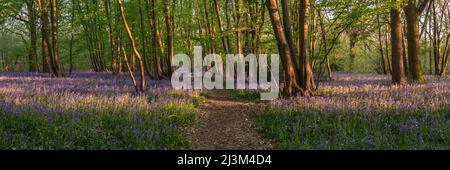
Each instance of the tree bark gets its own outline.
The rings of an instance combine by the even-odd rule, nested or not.
[[[148,18],[152,32],[152,52],[154,61],[153,62],[153,66],[155,67],[155,71],[158,78],[164,77],[163,72],[161,65],[162,64],[161,55],[164,55],[164,49],[162,44],[162,40],[160,34],[158,26],[156,19],[155,1],[153,0],[147,0],[146,6],[149,14],[148,13]]]
[[[358,35],[359,34],[355,32],[357,31],[352,31],[354,30],[350,31],[349,36],[349,54],[350,60],[349,67],[350,71],[353,71],[354,66],[356,57],[355,51]]]
[[[62,72],[60,63],[59,58],[59,44],[58,17],[58,0],[51,0],[51,12],[52,32],[52,44],[53,56],[51,61],[53,73],[56,77],[62,77],[64,76]]]
[[[236,43],[237,53],[239,54],[243,54],[243,50],[242,37],[242,32],[240,27],[241,21],[241,0],[235,0],[235,21],[236,27],[235,25],[236,33]]]
[[[285,81],[284,86],[283,95],[288,96],[292,96],[297,95],[300,91],[299,80],[300,80],[298,72],[295,62],[294,57],[291,52],[288,41],[286,37],[285,33],[279,12],[277,0],[266,0],[266,4],[268,9],[270,18],[277,42],[279,52],[283,67],[284,67]]]
[[[42,51],[43,59],[42,57],[43,66],[42,64],[43,68],[42,71],[46,73],[51,73],[52,70],[50,60],[52,57],[52,51],[50,45],[50,32],[49,9],[50,4],[49,0],[41,0],[40,3],[40,14],[41,12],[40,19],[42,24],[41,28],[42,40]]]
[[[168,63],[166,63],[168,68],[168,72],[167,74],[170,78],[173,71],[171,65],[174,54],[174,44],[173,40],[174,34],[173,17],[171,14],[171,0],[165,0],[165,15],[167,34],[167,38],[166,43],[168,51],[167,50],[167,55]]]
[[[446,44],[444,50],[443,60],[440,74],[438,75],[443,76],[446,74],[446,73],[448,69],[448,63],[450,52],[450,32],[447,36]]]
[[[30,48],[31,46],[29,53],[29,72],[36,72],[37,70],[37,39],[36,12],[36,5],[34,0],[27,0],[26,3],[28,12],[29,20],[29,24],[28,22],[30,34]]]
[[[124,9],[122,4],[122,0],[117,0],[119,8],[120,8],[122,21],[127,32],[132,48],[134,54],[137,58],[139,63],[140,72],[141,80],[140,88],[140,92],[144,92],[146,91],[145,76],[145,72],[143,62],[141,56],[138,51],[136,45],[135,41],[133,37],[132,33],[127,21],[124,13]],[[124,50],[123,50],[124,52],[126,51]]]
[[[407,27],[407,36],[409,68],[409,78],[414,81],[424,81],[423,72],[421,62],[419,56],[420,51],[419,32],[419,15],[421,11],[417,8],[414,0],[408,0],[407,5],[404,9],[406,17]]]
[[[219,26],[219,30],[221,35],[222,42],[224,50],[224,51],[227,55],[230,51],[229,50],[229,44],[227,43],[228,41],[228,36],[226,35],[224,35],[224,31],[222,18],[220,12],[219,4],[218,4],[217,0],[214,0],[214,6]],[[228,12],[227,10],[226,12]]]
[[[392,61],[392,81],[396,84],[402,84],[406,82],[406,79],[403,66],[403,59],[402,54],[403,56],[402,36],[402,19],[400,9],[400,5],[399,0],[395,0],[397,6],[395,8],[391,9],[390,18],[391,16],[390,28],[391,26],[391,45],[392,51],[391,49],[392,55],[391,53]]]
[[[315,95],[315,86],[312,68],[309,59],[309,47],[308,31],[309,27],[308,23],[309,13],[309,0],[301,0],[299,6],[299,32],[300,46],[301,52],[300,54],[301,64],[300,64],[302,71],[301,71],[303,75],[301,75],[302,80],[301,81],[301,87],[303,91],[302,91],[304,96],[308,96]]]
[[[108,22],[108,32],[110,45],[111,55],[112,62],[111,65],[111,69],[114,70],[116,57],[116,51],[114,33],[113,35],[112,18],[113,18],[111,12],[111,4],[110,0],[104,0],[105,10],[106,15]]]
[[[382,68],[381,69],[383,74],[387,74],[386,66],[385,61],[383,46],[382,33],[382,27],[380,23],[380,17],[381,16],[377,15],[378,29],[378,41],[379,45],[380,59],[380,64]]]
[[[296,54],[294,45],[293,40],[291,24],[290,19],[289,8],[289,4],[288,0],[281,0],[282,11],[283,19],[283,25],[285,33],[289,46],[289,48],[291,49],[291,53],[294,57],[298,56]]]
[[[433,24],[433,46],[434,62],[435,74],[438,75],[440,74],[440,41],[439,24],[437,19],[436,8],[436,2],[434,1],[432,1],[431,6],[432,6]]]

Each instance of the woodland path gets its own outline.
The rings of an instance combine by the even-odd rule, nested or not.
[[[199,125],[189,130],[188,135],[194,150],[268,150],[272,149],[272,144],[270,141],[263,139],[258,131],[252,118],[252,114],[260,108],[264,103],[260,101],[249,101],[236,99],[228,92],[223,90],[209,91],[208,96],[204,104],[199,110],[201,114],[199,122]]]

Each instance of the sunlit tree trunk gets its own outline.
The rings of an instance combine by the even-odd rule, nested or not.
[[[306,96],[315,95],[315,86],[312,68],[309,59],[309,46],[308,31],[309,27],[308,23],[309,13],[309,0],[301,0],[299,6],[299,28],[300,50],[301,48],[300,56],[301,62],[300,67],[303,71],[300,72],[304,75],[301,75],[302,80],[301,81],[301,87],[303,91],[303,95]]]
[[[408,56],[409,64],[409,78],[415,81],[422,81],[424,80],[422,67],[421,62],[419,56],[420,52],[419,31],[419,15],[424,7],[417,8],[414,0],[408,0],[406,7],[404,7],[405,15],[406,15],[407,27]],[[428,0],[422,0],[420,6],[422,6],[428,2]]]
[[[169,72],[165,73],[170,77],[173,71],[171,65],[174,54],[174,46],[173,42],[174,34],[173,17],[171,13],[171,0],[165,0],[165,15],[167,34],[167,38],[166,42],[167,48],[167,58],[168,63],[164,63],[167,65],[167,71]]]
[[[51,13],[52,33],[52,44],[53,56],[51,61],[53,73],[56,77],[62,77],[64,76],[62,72],[60,63],[59,58],[59,45],[58,16],[58,0],[50,0],[52,1],[51,6]]]
[[[42,43],[41,42],[42,48],[42,65],[43,69],[41,70],[46,73],[51,73],[51,65],[50,60],[52,57],[52,51],[50,45],[50,23],[49,18],[50,12],[49,8],[50,4],[49,0],[39,0],[40,14],[41,25]]]
[[[283,95],[288,96],[292,96],[297,95],[300,91],[299,80],[300,80],[298,72],[296,68],[294,57],[291,52],[288,41],[285,34],[279,11],[278,6],[277,0],[266,0],[266,4],[269,12],[269,16],[270,16],[273,29],[277,42],[279,52],[283,67],[284,68],[285,80]]]
[[[292,29],[290,20],[289,7],[289,1],[287,0],[281,0],[282,13],[283,17],[283,25],[285,33],[289,45],[290,51],[291,49],[291,54],[295,57],[297,56],[295,50],[295,48],[293,42]]]
[[[391,49],[392,55],[391,53],[392,61],[392,81],[397,84],[401,84],[406,82],[406,79],[403,66],[403,59],[402,55],[403,55],[402,34],[402,19],[400,9],[400,5],[399,0],[395,0],[396,4],[396,7],[392,9],[390,14],[391,20],[390,24],[391,30],[391,43],[392,51]]]
[[[137,49],[135,41],[133,37],[132,33],[125,16],[124,9],[122,4],[122,0],[117,0],[119,8],[120,8],[122,21],[124,25],[124,29],[125,28],[128,35],[129,40],[132,47],[133,53],[137,58],[139,63],[140,72],[141,80],[140,88],[140,92],[145,92],[146,88],[145,77],[145,72],[143,63],[142,58]],[[126,51],[124,50],[123,50],[124,52]],[[131,72],[130,74],[132,74]]]

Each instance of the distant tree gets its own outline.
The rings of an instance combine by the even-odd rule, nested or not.
[[[171,65],[174,54],[174,29],[173,16],[171,13],[171,0],[165,0],[165,15],[167,34],[167,43],[166,41],[167,49],[167,59],[165,64],[166,64],[167,71],[166,74],[169,78],[170,77],[173,71]]]
[[[30,51],[28,56],[29,58],[29,71],[31,72],[35,72],[38,70],[37,67],[37,22],[36,5],[35,0],[25,0],[26,4],[28,13],[28,25],[30,37]]]

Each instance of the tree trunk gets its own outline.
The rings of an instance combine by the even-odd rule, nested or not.
[[[104,0],[105,10],[106,15],[108,22],[108,32],[110,45],[111,55],[112,62],[111,66],[111,70],[114,70],[116,57],[116,51],[114,33],[113,35],[112,18],[113,18],[111,12],[111,4],[110,0]]]
[[[228,36],[225,36],[224,33],[223,23],[222,18],[220,12],[219,4],[218,4],[217,0],[214,0],[214,6],[216,14],[217,20],[218,20],[219,28],[221,36],[222,42],[224,49],[224,51],[227,55],[229,52],[229,44],[227,43],[228,41]],[[227,10],[226,12],[228,12]]]
[[[139,63],[140,73],[141,79],[141,83],[140,88],[141,86],[140,92],[145,92],[146,88],[145,81],[145,72],[143,62],[141,56],[138,51],[136,45],[135,41],[133,37],[132,33],[127,21],[124,13],[124,9],[122,4],[122,0],[117,0],[121,13],[122,21],[127,32],[132,48],[134,54],[137,58]],[[124,51],[125,53],[125,50]]]
[[[292,96],[297,95],[300,91],[298,70],[296,68],[294,57],[291,52],[288,41],[286,37],[285,33],[279,12],[277,0],[266,0],[266,4],[268,9],[276,39],[277,41],[278,48],[283,67],[284,67],[285,81],[283,93],[286,96]]]
[[[303,91],[303,95],[306,96],[315,95],[315,85],[314,81],[312,68],[309,59],[309,47],[308,31],[309,27],[308,23],[309,13],[309,0],[301,0],[299,6],[299,31],[300,47],[301,51],[300,56],[301,61],[300,68],[304,71],[301,71],[303,75],[301,75],[302,80],[301,81],[301,87]]]
[[[419,32],[419,11],[416,7],[414,0],[409,0],[406,7],[404,9],[406,17],[407,25],[407,36],[409,68],[409,78],[414,81],[424,81],[423,72],[421,62],[419,56],[420,51]]]
[[[448,69],[447,66],[448,68],[448,63],[450,52],[450,32],[447,36],[446,44],[444,50],[442,66],[441,69],[442,67],[440,74],[438,75],[443,76],[446,74],[446,73]]]
[[[52,1],[51,10],[51,15],[52,29],[52,44],[53,56],[51,61],[53,73],[56,77],[62,77],[64,76],[62,72],[61,67],[59,60],[59,42],[58,19],[58,0],[50,0]]]
[[[74,29],[75,13],[75,0],[72,0],[71,18],[71,28],[70,39],[69,56],[69,74],[72,74],[73,68],[73,51],[74,35]]]
[[[49,7],[50,5],[49,0],[42,0],[40,5],[40,9],[41,15],[40,17],[42,25],[41,27],[42,39],[42,50],[43,60],[42,58],[43,65],[43,69],[42,71],[46,73],[51,73],[52,70],[50,60],[52,57],[52,51],[50,45],[50,29],[49,12]]]
[[[138,94],[140,92],[138,87],[137,82],[134,76],[133,70],[132,70],[128,61],[128,59],[126,51],[124,47],[122,47],[123,54],[123,58],[128,72],[132,81],[133,85],[134,88],[136,93]]]
[[[283,19],[283,25],[285,33],[289,46],[289,47],[291,50],[291,54],[295,57],[297,56],[295,50],[293,42],[292,30],[291,26],[289,10],[289,4],[288,0],[281,0],[282,11]]]
[[[433,46],[434,62],[435,74],[438,75],[440,74],[440,41],[439,28],[436,11],[436,2],[434,1],[432,1],[432,6],[433,24]]]
[[[166,43],[168,51],[167,52],[167,58],[168,63],[164,63],[167,64],[168,70],[167,76],[171,77],[172,71],[173,73],[172,67],[171,65],[174,54],[174,46],[173,42],[174,32],[173,17],[171,14],[171,0],[165,0],[165,15],[167,34],[167,41]]]
[[[242,31],[240,30],[241,24],[241,0],[235,0],[235,20],[236,24],[235,29],[237,29],[236,32],[236,42],[237,54],[243,54],[243,50],[242,37]]]
[[[29,72],[36,72],[37,70],[37,61],[36,63],[37,57],[37,38],[36,13],[36,8],[34,0],[27,0],[26,3],[28,11],[29,21],[30,41],[30,48],[31,46],[29,53]]]
[[[350,71],[353,71],[354,66],[356,57],[355,51],[358,35],[355,31],[350,31],[349,38],[349,51],[350,61],[349,65]]]
[[[392,61],[392,81],[396,84],[402,84],[406,82],[406,79],[403,66],[403,59],[402,54],[403,56],[402,36],[402,19],[400,9],[400,5],[399,0],[396,0],[397,7],[392,9],[391,10],[391,15],[390,13],[391,21],[390,23],[391,27],[391,45],[392,51],[391,49],[392,55],[391,53]]]
[[[230,1],[232,0],[226,0],[225,10],[226,12],[225,11],[226,15],[225,13],[226,19],[226,27],[227,31],[230,31],[231,29],[231,19],[229,10],[230,8]],[[231,40],[230,36],[228,36],[227,41],[228,46],[229,50],[230,53],[232,51]]]
[[[142,48],[143,56],[143,60],[146,73],[153,79],[158,77],[156,76],[155,76],[151,70],[151,68],[149,62],[150,62],[148,56],[147,51],[147,47],[145,26],[144,17],[142,9],[142,5],[141,0],[138,1],[139,9],[139,20],[141,39]]]
[[[382,28],[380,20],[380,15],[377,15],[378,29],[378,41],[379,45],[380,59],[380,64],[382,68],[381,69],[383,74],[387,74],[386,66],[385,61],[383,46],[382,33]]]
[[[147,0],[146,6],[147,8],[148,14],[149,12],[148,18],[152,32],[152,51],[154,59],[153,64],[155,68],[156,76],[157,74],[158,78],[164,77],[163,72],[163,70],[161,66],[162,62],[161,61],[161,55],[164,55],[164,49],[162,43],[162,41],[159,30],[156,17],[155,2],[154,0]]]

